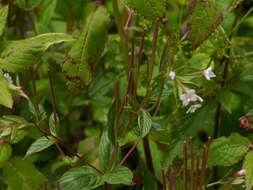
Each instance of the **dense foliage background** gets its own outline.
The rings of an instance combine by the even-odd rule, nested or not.
[[[0,171],[0,190],[19,190],[55,189],[64,190],[115,189],[156,190],[215,190],[251,190],[253,186],[253,68],[253,0],[247,0],[58,0],[0,0]]]

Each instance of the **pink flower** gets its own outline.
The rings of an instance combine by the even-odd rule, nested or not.
[[[246,174],[246,170],[244,169],[238,171],[233,175],[236,177],[241,177],[245,175]]]
[[[169,73],[169,76],[172,81],[173,80],[175,79],[176,75],[176,73],[172,71]]]
[[[212,78],[216,77],[216,76],[212,70],[212,67],[211,66],[209,67],[205,70],[202,72],[202,75],[208,80],[210,80]]]
[[[186,106],[191,102],[193,102],[198,101],[203,102],[203,99],[199,96],[195,94],[195,90],[191,89],[187,89],[184,94],[183,93],[180,97],[180,101],[181,100],[184,106]]]

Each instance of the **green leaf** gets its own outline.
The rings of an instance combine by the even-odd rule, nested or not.
[[[243,169],[247,170],[246,171],[245,177],[246,183],[246,190],[252,190],[253,184],[253,151],[250,151],[246,156],[244,160],[243,167]]]
[[[106,171],[108,169],[110,158],[111,160],[111,156],[113,149],[113,144],[110,140],[108,136],[108,132],[109,131],[105,130],[102,135],[101,138],[99,148],[99,160],[100,168],[104,171]]]
[[[28,9],[27,10],[35,8],[42,0],[18,0],[16,1],[19,7],[24,9]]]
[[[66,61],[63,65],[63,71],[66,73],[68,81],[68,85],[70,89],[77,88],[81,88],[90,82],[91,78],[91,70],[95,70],[94,69],[100,58],[102,52],[103,52],[106,40],[107,40],[108,27],[110,22],[109,15],[104,7],[99,7],[90,13],[85,22],[82,33],[78,40],[76,40],[71,49],[69,53],[68,59]]]
[[[152,19],[157,19],[161,17],[165,14],[166,8],[166,0],[122,0],[123,4],[124,4],[131,9],[133,9],[137,13],[149,19],[154,20]]]
[[[99,177],[97,173],[93,168],[86,166],[81,166],[83,167],[75,168],[71,169],[64,174],[60,179],[59,181],[60,187],[61,190],[89,190],[94,189],[102,185],[103,183],[102,178],[100,175]]]
[[[47,26],[50,22],[50,21],[52,18],[57,4],[57,0],[43,0],[40,6],[40,18],[39,23],[44,26]]]
[[[157,190],[156,178],[155,177],[148,169],[145,169],[144,174],[144,190]]]
[[[38,61],[43,53],[45,51],[51,46],[62,42],[73,41],[72,37],[66,34],[60,33],[47,33],[23,40],[11,41],[0,55],[0,68],[9,72],[19,72],[30,67]]]
[[[0,73],[0,90],[1,88],[0,93],[0,104],[6,106],[4,107],[12,108],[13,104],[13,99],[9,89],[8,81],[5,78],[1,72]]]
[[[175,127],[178,127],[177,131],[173,136],[172,142],[170,143],[170,147],[168,151],[166,153],[165,159],[163,164],[163,168],[168,168],[172,163],[175,157],[180,154],[183,150],[183,146],[184,142],[185,141],[192,137],[196,136],[200,130],[204,130],[214,126],[214,121],[216,110],[216,105],[214,102],[210,102],[210,103],[206,105],[201,109],[198,111],[182,124]]]
[[[197,3],[189,20],[189,26],[190,24],[189,32],[189,36],[192,42],[193,49],[197,47],[211,35],[219,25],[227,14],[227,12],[229,5],[229,0],[220,1],[218,0],[204,0],[198,3]]]
[[[4,143],[6,144],[0,144],[0,168],[2,168],[8,159],[11,157],[12,151],[11,145]]]
[[[16,157],[11,160],[6,162],[5,166],[2,168],[3,172],[4,179],[5,179],[8,185],[8,189],[17,190],[32,190],[39,189],[46,181],[46,179],[43,174],[38,171],[32,163],[19,157]]]
[[[237,94],[225,88],[224,88],[218,93],[217,98],[225,109],[231,114],[234,111],[239,107],[241,106],[241,97]]]
[[[54,144],[54,141],[52,140],[50,140],[49,136],[48,138],[43,136],[44,137],[42,137],[38,139],[34,142],[31,145],[27,151],[25,157],[27,157],[33,154],[41,151],[49,147]]]
[[[120,184],[131,185],[132,183],[133,174],[131,170],[129,168],[125,167],[120,167],[122,168],[118,168],[113,171],[109,173],[104,174],[103,179],[106,182],[110,184]]]
[[[59,132],[59,119],[57,115],[54,115],[54,113],[52,113],[49,119],[49,125],[50,131],[54,136],[58,136]]]
[[[145,136],[149,133],[152,126],[152,120],[150,114],[144,110],[141,110],[138,117],[138,126],[139,128],[140,136],[144,137]]]
[[[246,153],[247,153],[248,149],[247,145],[251,144],[250,143],[250,142],[247,138],[243,137],[236,133],[235,133],[228,137],[221,137],[217,139],[214,140],[211,144],[209,152],[208,161],[208,166],[213,166],[217,165],[226,166],[230,166],[236,163],[241,160]]]
[[[8,6],[3,7],[2,8],[0,4],[0,38],[2,34],[6,24],[8,13]]]

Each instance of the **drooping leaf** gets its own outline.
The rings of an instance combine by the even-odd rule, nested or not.
[[[157,19],[163,16],[166,10],[166,0],[122,0],[122,1],[126,6],[135,11],[139,14],[149,19],[154,20],[152,19]]]
[[[208,165],[211,166],[219,165],[226,166],[230,166],[236,163],[241,160],[246,153],[247,153],[248,149],[247,145],[249,145],[250,141],[245,137],[240,136],[239,134],[235,133],[228,137],[221,137],[213,141],[210,147],[208,159]]]
[[[104,131],[101,137],[99,148],[99,158],[100,168],[104,171],[106,171],[108,169],[110,158],[111,160],[111,156],[113,149],[113,144],[109,138],[108,135],[108,131],[106,131],[108,130]]]
[[[63,190],[89,190],[94,189],[102,185],[103,181],[102,182],[102,177],[98,175],[96,171],[92,168],[87,166],[81,166],[83,167],[75,168],[71,169],[64,174],[60,179],[59,181],[60,189]]]
[[[8,14],[8,6],[3,7],[2,8],[0,4],[0,36],[1,36],[5,27]]]
[[[46,179],[42,173],[40,173],[32,163],[19,157],[15,157],[11,160],[6,162],[5,166],[2,169],[4,178],[6,181],[8,185],[8,189],[17,190],[32,190],[39,189],[46,181]]]
[[[113,171],[109,173],[105,173],[103,176],[103,180],[108,183],[111,184],[123,184],[128,185],[132,184],[133,173],[132,172],[129,168],[125,167],[120,167],[122,168],[118,168]]]
[[[19,7],[25,9],[29,9],[27,10],[35,8],[42,0],[18,0],[16,1]]]
[[[7,160],[9,159],[12,153],[12,149],[10,145],[5,143],[6,144],[0,144],[0,168],[2,168]]]
[[[0,73],[0,90],[1,88],[0,93],[0,104],[5,106],[9,108],[12,108],[13,104],[13,99],[9,89],[8,82],[5,78],[1,72]]]
[[[138,118],[138,125],[140,136],[144,137],[145,136],[149,133],[152,126],[152,121],[151,117],[149,113],[143,110],[141,110],[139,115]]]
[[[54,141],[52,140],[48,137],[49,138],[42,136],[44,137],[42,137],[38,139],[34,142],[31,145],[27,151],[25,157],[27,157],[33,154],[41,151],[49,147],[53,144],[54,144]]]
[[[68,82],[70,89],[75,88],[83,88],[86,84],[90,82],[92,76],[91,75],[92,70],[94,69],[99,60],[107,39],[108,27],[110,20],[109,15],[104,7],[96,7],[90,14],[87,18],[84,25],[83,30],[78,40],[76,40],[71,49],[69,53],[68,57],[66,61],[63,65],[63,71],[66,73]]]
[[[246,190],[252,190],[253,184],[253,151],[250,151],[246,156],[244,160],[243,167],[243,169],[247,170],[246,171],[245,177],[246,181]]]
[[[226,0],[222,1],[216,0],[202,0],[204,1],[199,1],[194,8],[194,9],[190,18],[189,19],[189,36],[192,42],[193,49],[199,46],[202,42],[208,38],[211,33],[215,31],[215,30],[219,25],[227,14],[228,9],[230,2],[231,1]]]
[[[58,114],[54,115],[54,113],[52,113],[49,119],[49,127],[50,131],[54,136],[58,136],[59,130],[59,119],[57,115]]]
[[[9,72],[19,72],[30,67],[38,61],[43,52],[47,50],[50,46],[63,42],[72,41],[73,39],[72,37],[66,34],[60,33],[47,33],[23,40],[11,41],[0,55],[0,68]]]
[[[180,125],[177,131],[173,136],[174,137],[172,142],[171,142],[169,150],[166,153],[165,159],[163,164],[164,164],[163,168],[168,168],[172,163],[175,157],[180,154],[183,150],[183,146],[184,142],[185,141],[192,137],[196,136],[200,130],[204,130],[214,126],[214,120],[216,108],[216,106],[214,102],[210,102],[210,103],[206,105],[196,113],[189,119],[185,121],[182,125]]]

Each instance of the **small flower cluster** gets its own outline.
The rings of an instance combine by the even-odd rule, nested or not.
[[[184,93],[180,95],[180,99],[182,102],[183,106],[188,106],[190,102],[197,102],[195,101],[203,102],[203,99],[199,96],[196,94],[194,89],[183,88]],[[199,74],[206,78],[206,80],[212,80],[210,79],[216,77],[215,73],[212,71],[212,67],[210,66],[202,72]],[[194,104],[189,107],[189,109],[185,112],[188,113],[193,113],[199,108],[203,105],[199,104]],[[172,71],[169,74],[170,79],[173,80],[176,78],[176,73]]]

